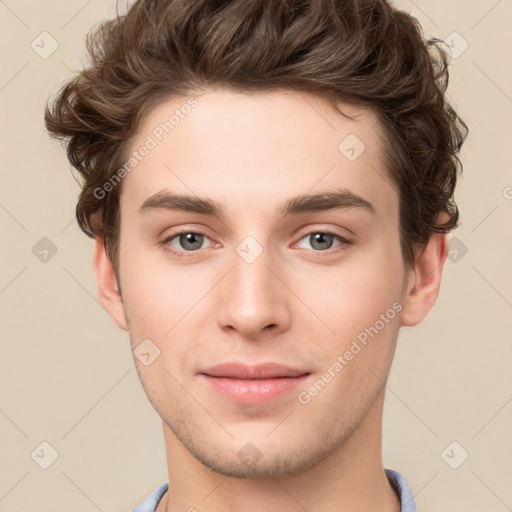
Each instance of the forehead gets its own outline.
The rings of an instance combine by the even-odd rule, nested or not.
[[[371,110],[340,103],[339,108],[346,116],[336,111],[324,100],[312,95],[290,91],[278,91],[248,94],[216,89],[198,94],[163,102],[154,107],[142,120],[138,132],[129,149],[134,165],[124,179],[121,206],[136,208],[146,199],[162,190],[213,198],[229,207],[246,209],[251,206],[282,203],[287,197],[335,189],[346,188],[372,202],[377,208],[392,214],[398,199],[383,158],[383,135],[376,116]]]

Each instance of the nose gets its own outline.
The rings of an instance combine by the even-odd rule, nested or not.
[[[289,292],[284,284],[285,280],[276,265],[270,261],[266,250],[252,263],[247,262],[235,252],[232,261],[232,269],[219,284],[218,295],[218,315],[217,319],[220,327],[225,330],[235,331],[245,338],[256,338],[270,332],[276,334],[287,329],[290,325]]]

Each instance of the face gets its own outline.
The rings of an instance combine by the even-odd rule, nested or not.
[[[398,196],[384,165],[380,128],[372,112],[341,104],[341,110],[354,119],[345,118],[317,97],[291,92],[273,92],[248,95],[209,89],[186,108],[188,98],[162,103],[145,117],[132,148],[142,158],[124,178],[120,202],[121,220],[119,270],[125,316],[133,349],[147,354],[134,360],[145,392],[164,423],[164,431],[203,464],[223,474],[253,478],[292,475],[311,467],[342,447],[365,421],[383,390],[395,348],[406,281],[399,240]],[[172,129],[164,123],[177,111]]]

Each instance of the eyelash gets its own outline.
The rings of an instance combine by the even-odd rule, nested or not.
[[[196,230],[189,230],[179,231],[165,237],[160,243],[162,246],[174,256],[181,258],[187,258],[192,257],[200,251],[200,249],[193,251],[182,251],[174,249],[170,245],[170,241],[182,234],[192,234],[201,235],[207,238],[209,238],[207,234],[197,228]],[[312,249],[310,250],[314,253],[326,253],[331,255],[343,250],[354,242],[353,241],[345,237],[330,231],[314,230],[303,234],[299,239],[297,243],[309,236],[316,234],[322,234],[332,236],[340,242],[338,246],[321,251]]]

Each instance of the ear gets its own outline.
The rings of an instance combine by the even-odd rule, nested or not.
[[[114,269],[106,251],[103,241],[100,237],[95,237],[94,241],[93,264],[97,283],[99,300],[104,308],[110,315],[118,326],[124,330],[128,330],[126,317],[122,301],[122,297],[119,289]]]
[[[417,255],[413,268],[409,272],[405,296],[403,299],[403,306],[400,322],[402,326],[414,326],[421,322],[427,315],[435,303],[439,292],[443,267],[448,253],[448,234],[432,234],[428,242],[424,247]]]

